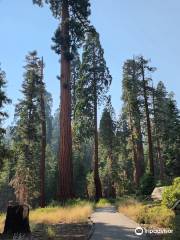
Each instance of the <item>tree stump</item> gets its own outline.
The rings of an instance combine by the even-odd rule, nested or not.
[[[22,234],[27,235],[25,234],[30,234],[29,217],[29,207],[26,205],[16,205],[14,206],[8,206],[7,211],[5,223],[3,235],[7,235]]]

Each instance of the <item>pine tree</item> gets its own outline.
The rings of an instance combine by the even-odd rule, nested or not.
[[[167,92],[163,82],[159,82],[156,89],[153,89],[153,93],[154,121],[155,140],[156,144],[157,159],[159,164],[159,172],[156,174],[160,176],[160,180],[163,182],[165,178],[165,161],[163,151],[164,140],[167,123]]]
[[[148,150],[149,166],[151,175],[154,176],[154,157],[153,146],[152,135],[152,131],[151,118],[150,117],[151,115],[149,99],[149,89],[150,91],[149,85],[149,81],[151,81],[151,78],[147,77],[146,73],[148,74],[154,72],[155,70],[155,68],[153,68],[148,65],[149,61],[140,56],[141,57],[137,58],[138,63],[140,71],[141,77],[140,75],[141,80],[142,94],[144,101],[144,107],[146,119],[147,132],[148,144]],[[151,94],[152,96],[152,93]]]
[[[108,158],[107,161],[109,162],[108,167],[109,176],[108,176],[110,180],[109,181],[110,185],[109,186],[109,197],[113,198],[117,195],[116,194],[114,183],[114,170],[115,172],[114,155],[113,155],[115,148],[114,150],[115,140],[115,128],[116,130],[115,122],[113,118],[114,112],[111,102],[111,98],[109,96],[107,100],[106,106],[103,111],[102,116],[100,122],[99,132],[100,142],[103,146],[106,149]]]
[[[17,181],[20,181],[20,185],[24,181],[24,189],[28,190],[24,201],[28,199],[33,200],[30,198],[37,198],[39,190],[39,163],[40,155],[39,151],[40,147],[40,139],[41,135],[40,130],[39,97],[39,84],[40,80],[39,59],[35,51],[30,53],[26,57],[26,63],[24,76],[24,80],[22,84],[22,91],[23,97],[16,106],[15,112],[16,124],[14,134],[14,144],[16,151],[16,156],[18,160],[16,170],[15,176],[12,181],[12,185],[17,191],[19,190],[15,188],[18,186]],[[29,174],[23,177],[23,172]]]
[[[40,167],[40,205],[42,208],[45,207],[45,174],[46,156],[46,143],[47,145],[46,136],[47,133],[46,128],[46,121],[45,102],[45,89],[43,79],[43,72],[44,66],[43,57],[41,61],[39,61],[40,74],[39,79],[38,85],[39,83],[39,102],[40,108],[39,110],[40,114],[41,132],[41,148]]]
[[[60,79],[61,87],[61,94],[60,121],[60,158],[59,163],[60,175],[59,173],[60,181],[60,186],[59,197],[62,202],[69,198],[73,198],[73,187],[72,146],[71,119],[72,114],[71,113],[71,61],[73,57],[73,50],[77,48],[80,44],[84,38],[85,31],[87,30],[89,23],[87,19],[90,14],[90,5],[89,0],[58,0],[60,1],[52,0],[33,0],[33,3],[37,4],[42,7],[43,3],[48,3],[53,14],[57,19],[60,19],[60,26],[55,33],[53,40],[55,44],[53,48],[57,54],[61,54],[61,75]]]
[[[82,63],[80,71],[80,79],[77,90],[78,94],[78,105],[77,116],[79,113],[79,117],[81,124],[80,131],[82,131],[80,136],[90,137],[94,137],[94,180],[96,191],[96,201],[102,196],[101,182],[100,181],[99,174],[98,151],[98,140],[97,117],[97,109],[99,104],[101,104],[108,89],[111,83],[111,76],[105,62],[104,57],[104,52],[101,46],[99,38],[99,34],[94,31],[93,33],[89,33],[87,36],[86,42],[84,46],[83,51]]]
[[[134,180],[137,186],[139,185],[140,180],[144,173],[144,157],[143,142],[142,138],[141,119],[142,119],[141,112],[140,88],[139,75],[138,66],[135,60],[127,60],[124,65],[123,70],[123,91],[124,109],[127,114],[128,117],[129,127],[131,134],[131,147],[133,155],[135,170],[134,176]]]
[[[134,159],[132,155],[133,151],[132,150],[132,141],[131,137],[132,137],[131,131],[129,127],[128,118],[128,114],[125,109],[127,109],[123,106],[121,115],[120,115],[116,125],[116,146],[119,162],[118,160],[118,165],[120,169],[120,181],[123,182],[125,190],[127,190],[131,192],[135,189],[133,188],[132,187],[132,182],[134,181],[133,168],[133,163]]]
[[[180,157],[180,130],[180,112],[178,108],[177,109],[177,104],[174,98],[174,94],[170,93],[168,96],[167,101],[167,113],[166,111],[167,117],[167,123],[165,133],[165,139],[164,137],[165,145],[164,152],[166,160],[166,173],[169,177],[171,180],[173,176],[179,176],[180,172],[180,163],[179,165]]]
[[[0,66],[0,170],[1,170],[4,158],[6,154],[6,148],[4,144],[4,136],[6,132],[2,125],[4,120],[8,117],[8,115],[4,109],[5,105],[10,103],[11,101],[6,95],[6,94],[5,90],[7,81],[6,79],[6,75],[4,71],[3,71]]]

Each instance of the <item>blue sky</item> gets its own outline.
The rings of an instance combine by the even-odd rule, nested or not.
[[[121,94],[122,66],[124,61],[134,55],[142,54],[147,58],[151,58],[152,66],[157,67],[157,72],[153,74],[155,84],[161,79],[165,84],[168,91],[174,91],[178,106],[180,106],[180,76],[179,72],[180,62],[180,30],[179,26],[180,20],[180,0],[174,0],[91,0],[92,8],[91,20],[100,35],[102,45],[105,51],[105,57],[109,68],[113,78],[113,82],[111,87],[112,101],[117,114],[121,111]],[[47,88],[52,94],[54,100],[53,111],[59,106],[59,83],[56,77],[59,73],[58,57],[51,49],[51,38],[57,26],[57,22],[52,16],[48,7],[40,8],[33,6],[31,0],[0,0],[0,60],[2,68],[6,71],[8,82],[7,92],[13,101],[12,105],[7,108],[10,117],[6,124],[12,122],[14,110],[14,105],[21,96],[20,92],[24,69],[23,68],[25,55],[29,51],[37,49],[39,56],[44,56],[44,60],[46,64],[45,73],[45,80]]]

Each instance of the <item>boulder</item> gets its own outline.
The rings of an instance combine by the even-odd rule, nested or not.
[[[165,187],[158,187],[154,188],[154,189],[151,195],[151,198],[156,201],[161,201],[162,199],[162,195]]]

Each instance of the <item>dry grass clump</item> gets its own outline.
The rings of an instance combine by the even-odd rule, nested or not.
[[[89,203],[86,204],[82,206],[74,205],[76,206],[62,207],[49,207],[42,209],[37,209],[30,212],[30,222],[32,222],[34,224],[38,224],[40,223],[45,224],[49,224],[68,223],[79,223],[86,222],[91,214],[92,212],[92,207]]]
[[[0,233],[4,232],[3,231],[5,219],[5,215],[4,214],[0,214]]]
[[[119,212],[120,212],[131,218],[135,221],[138,221],[139,215],[140,211],[141,213],[144,207],[143,204],[140,203],[135,200],[131,199],[129,199],[125,202],[122,202],[118,208]]]
[[[175,215],[173,211],[164,206],[151,206],[145,205],[135,200],[131,200],[121,204],[118,209],[120,211],[119,212],[123,213],[127,216],[131,218],[135,221],[141,224],[148,224],[153,225],[159,227],[172,227],[175,217]]]

